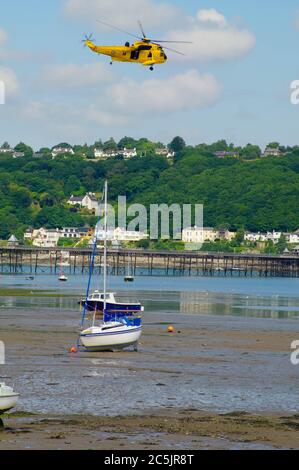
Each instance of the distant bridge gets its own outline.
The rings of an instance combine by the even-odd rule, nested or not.
[[[138,249],[109,249],[107,256],[108,267],[110,275],[125,275],[129,266],[133,275],[197,276],[246,276],[275,277],[299,277],[299,256],[247,254],[215,253],[184,251],[154,251]],[[65,273],[74,274],[88,274],[93,250],[85,248],[70,248],[0,247],[0,273],[21,274],[38,274],[42,273],[57,274],[62,268]],[[99,249],[96,256],[94,269],[95,273],[101,273],[103,266],[103,250]]]

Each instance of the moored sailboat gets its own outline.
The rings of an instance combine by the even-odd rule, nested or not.
[[[104,191],[105,202],[104,207],[104,284],[103,294],[96,290],[90,297],[89,293],[97,246],[97,229],[95,232],[95,237],[86,297],[84,301],[82,301],[83,309],[82,321],[81,325],[82,329],[79,336],[80,341],[84,348],[89,351],[116,350],[121,350],[132,345],[136,351],[142,332],[142,320],[140,316],[135,317],[135,313],[143,311],[143,307],[138,303],[130,304],[120,303],[115,301],[114,293],[107,293],[107,204],[108,184],[106,180]],[[84,329],[87,311],[94,311],[92,324],[89,328]],[[103,320],[96,326],[96,314],[99,310],[103,312]]]

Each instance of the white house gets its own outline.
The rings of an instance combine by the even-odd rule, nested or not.
[[[74,196],[72,195],[68,201],[68,204],[75,206],[78,205],[81,207],[87,208],[88,210],[96,212],[95,213],[95,215],[99,215],[99,211],[100,205],[98,200],[95,194],[90,192],[83,196]]]
[[[42,228],[38,230],[34,230],[32,235],[33,239],[33,246],[39,247],[43,247],[47,248],[52,247],[56,247],[61,236],[60,230],[56,229],[48,229]]]
[[[64,238],[78,240],[84,237],[89,236],[89,228],[83,228],[65,227],[61,229],[49,229],[41,228],[37,230],[29,229],[24,233],[24,239],[33,242],[33,246],[40,247],[50,248],[51,247],[56,247],[60,238]]]
[[[159,156],[163,156],[167,158],[173,158],[175,156],[175,152],[173,152],[167,148],[157,148],[155,151],[156,155]]]
[[[137,156],[137,153],[136,148],[132,149],[124,148],[121,152],[120,150],[120,155],[121,155],[126,159],[132,158]]]
[[[52,150],[51,154],[53,158],[57,157],[59,155],[67,154],[74,155],[74,150],[70,147],[56,147]]]
[[[182,241],[186,243],[204,243],[205,241],[214,242],[219,236],[219,232],[213,228],[209,227],[198,227],[194,226],[196,227],[191,227],[183,229],[182,234]]]
[[[0,154],[13,154],[14,152],[15,151],[11,148],[5,148],[1,147],[0,150]]]
[[[283,234],[282,232],[272,231],[274,232],[267,232],[267,239],[270,241],[274,241],[272,242],[277,243],[280,239]]]
[[[109,229],[108,228],[106,237],[108,241],[112,241],[112,242],[116,241],[121,242],[137,242],[142,240],[148,238],[148,235],[143,232],[137,231],[128,231],[122,228],[118,227],[115,229]],[[96,231],[97,239],[100,240],[104,240],[105,236],[105,234],[104,230],[100,229]]]
[[[286,242],[290,244],[299,244],[299,230],[298,230],[293,233],[287,233],[285,234],[286,238]]]
[[[18,152],[14,151],[12,156],[13,156],[14,159],[18,158],[22,158],[26,155],[25,154],[24,152]]]
[[[264,152],[263,155],[263,157],[272,156],[279,157],[283,155],[279,148],[275,148],[267,147]]]
[[[185,243],[195,243],[214,242],[219,239],[231,241],[235,238],[236,234],[235,232],[231,232],[227,230],[217,230],[211,227],[197,227],[193,227],[185,228],[182,232],[182,241]]]
[[[282,232],[272,231],[274,232],[260,233],[262,232],[255,233],[251,233],[249,232],[245,233],[244,239],[245,241],[254,242],[263,242],[272,241],[273,243],[277,243],[281,237],[282,236]]]
[[[119,155],[120,155],[120,151],[119,151],[116,149],[103,150],[101,149],[96,149],[95,148],[94,153],[95,158],[100,159],[106,159],[115,157]]]
[[[94,149],[94,154],[95,158],[100,159],[105,159],[112,158],[118,156],[122,156],[126,159],[132,158],[137,156],[137,152],[136,148],[132,149],[126,148],[122,149],[112,149],[106,150],[98,149]]]

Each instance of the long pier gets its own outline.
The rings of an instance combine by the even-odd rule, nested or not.
[[[108,270],[111,275],[123,275],[129,271],[134,275],[193,276],[222,276],[299,277],[299,256],[219,253],[194,252],[190,251],[175,252],[165,251],[153,251],[138,249],[109,249],[107,256]],[[88,274],[92,253],[92,249],[76,248],[68,248],[0,247],[0,274],[58,274],[61,270],[69,274]],[[103,250],[99,249],[96,256],[94,269],[94,273],[101,273],[103,266]]]

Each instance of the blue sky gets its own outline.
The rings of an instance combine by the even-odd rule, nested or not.
[[[105,140],[112,136],[118,139],[124,135],[150,138],[168,143],[174,135],[182,135],[189,144],[209,142],[224,138],[237,144],[256,143],[262,146],[273,140],[292,145],[299,144],[297,125],[299,121],[299,106],[290,105],[290,83],[299,77],[299,66],[297,62],[299,39],[299,2],[293,0],[265,2],[254,0],[247,2],[232,0],[181,1],[137,0],[54,0],[42,2],[35,0],[11,0],[1,5],[0,34],[0,77],[6,84],[7,91],[6,104],[0,106],[1,129],[0,142],[7,140],[13,145],[22,140],[38,148],[42,146],[52,146],[60,141],[92,143],[99,138]],[[148,34],[165,38],[183,38],[195,40],[192,46],[176,46],[187,54],[185,60],[169,52],[168,64],[156,67],[154,72],[134,64],[115,64],[111,67],[107,58],[95,55],[79,43],[84,33],[93,32],[96,44],[124,43],[129,38],[122,34],[105,28],[96,23],[96,18],[113,23],[129,31],[138,32],[136,21],[141,19]]]

